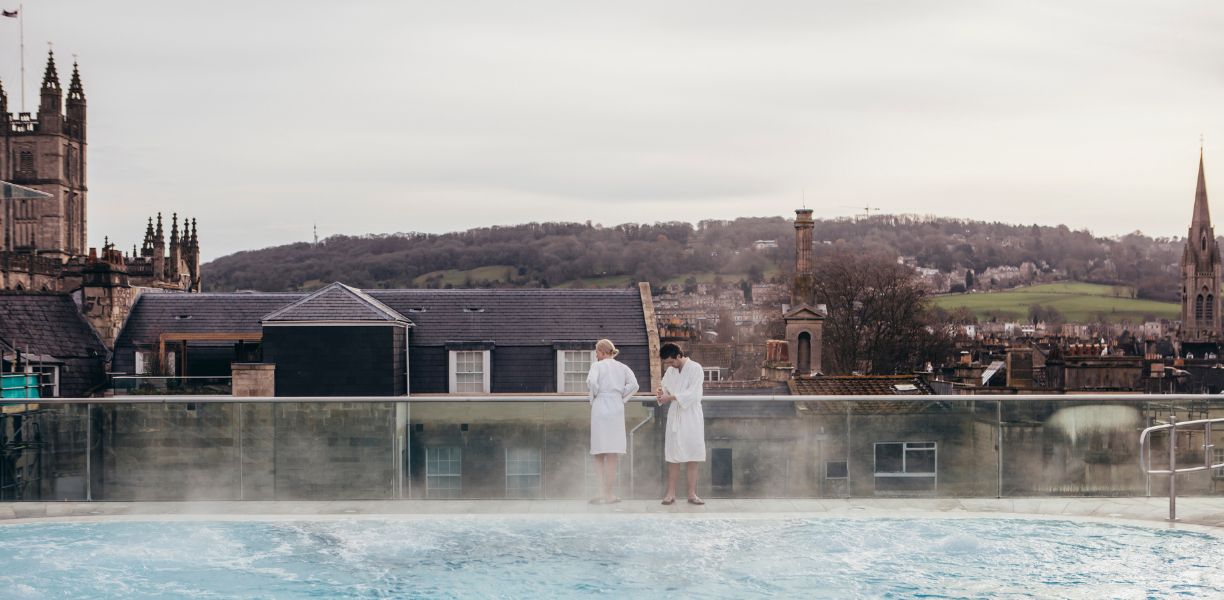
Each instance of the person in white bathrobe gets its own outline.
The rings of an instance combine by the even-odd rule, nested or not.
[[[666,424],[665,443],[665,459],[668,464],[667,492],[661,504],[668,505],[675,503],[677,481],[681,462],[686,465],[688,503],[698,505],[706,504],[696,494],[699,462],[706,461],[706,451],[704,439],[704,418],[701,404],[703,392],[704,374],[702,366],[684,355],[677,345],[668,342],[660,348],[660,358],[667,368],[656,396],[660,405],[669,405]]]
[[[626,453],[625,403],[640,389],[636,377],[630,368],[614,358],[620,353],[610,340],[602,339],[597,342],[595,350],[596,360],[591,366],[587,380],[589,398],[591,405],[591,450],[601,482],[601,496],[591,499],[592,504],[614,503],[621,501],[612,493],[616,479],[618,455]]]

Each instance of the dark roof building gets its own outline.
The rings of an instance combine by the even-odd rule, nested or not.
[[[651,389],[653,363],[650,348],[653,326],[647,327],[648,289],[592,290],[532,289],[426,290],[358,290],[336,282],[312,294],[226,293],[182,294],[145,294],[140,297],[115,345],[114,372],[137,373],[139,367],[165,360],[169,370],[181,375],[221,375],[230,362],[267,362],[277,364],[277,395],[399,395],[405,393],[535,393],[567,391],[565,381],[584,382],[595,340],[611,338],[621,350],[620,360],[633,368],[643,389]],[[381,380],[376,394],[356,382]],[[381,350],[354,360],[353,352],[366,352],[373,342]],[[404,383],[389,378],[389,372],[408,373]],[[377,361],[376,373],[356,368]],[[326,382],[312,380],[321,372],[328,373]]]
[[[43,394],[70,397],[86,396],[106,384],[105,365],[108,357],[106,348],[96,333],[81,315],[70,295],[53,293],[22,293],[0,292],[0,370],[11,371],[16,367],[33,369],[43,374]]]

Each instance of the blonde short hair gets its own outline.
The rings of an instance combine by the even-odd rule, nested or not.
[[[610,339],[600,339],[596,344],[596,350],[599,350],[610,356],[614,357],[618,355],[619,351]]]

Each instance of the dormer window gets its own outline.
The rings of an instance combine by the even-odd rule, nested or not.
[[[481,350],[469,351],[449,351],[449,393],[472,393],[481,394],[490,392],[490,352]]]

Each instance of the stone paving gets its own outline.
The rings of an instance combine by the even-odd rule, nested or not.
[[[678,517],[711,516],[744,518],[789,516],[858,518],[887,517],[969,518],[974,517],[1051,517],[1140,522],[1147,525],[1205,528],[1224,527],[1224,498],[1200,497],[1178,498],[1178,523],[1168,523],[1168,499],[1155,497],[1093,498],[1047,497],[1042,498],[848,499],[709,499],[705,506],[692,506],[681,500],[673,506],[661,506],[658,500],[628,500],[612,505],[591,505],[579,500],[483,500],[251,501],[167,502],[20,502],[0,503],[0,524],[48,521],[114,519],[136,520],[163,519],[268,519],[410,517],[416,515],[597,515],[638,514],[674,515]]]

